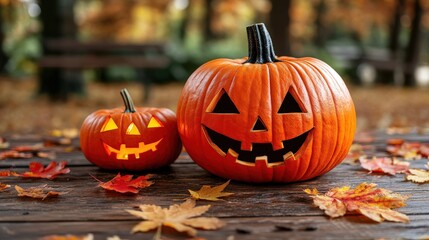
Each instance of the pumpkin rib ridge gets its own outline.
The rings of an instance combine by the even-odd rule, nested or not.
[[[329,116],[326,116],[326,114],[321,114],[326,110],[321,100],[323,95],[333,98],[326,92],[326,85],[320,82],[319,76],[313,76],[316,74],[312,71],[307,71],[308,66],[303,61],[299,61],[295,63],[297,67],[301,71],[297,71],[300,73],[302,79],[307,79],[305,82],[308,89],[315,90],[313,93],[320,111],[317,117],[312,117],[320,122],[320,126],[325,126],[325,122],[330,120]],[[319,169],[324,167],[327,160],[328,162],[330,158],[330,154],[326,154],[328,149],[322,149],[322,146],[327,146],[332,148],[332,144],[326,144],[326,127],[318,127],[320,140],[320,144],[313,144],[312,155],[314,152],[318,153],[317,157],[313,155],[312,156],[311,164],[309,164],[305,172],[306,174],[300,178],[305,179],[310,178],[321,175]],[[314,147],[318,148],[315,151]],[[310,105],[313,106],[314,102]],[[315,139],[313,136],[313,142]],[[330,152],[333,152],[333,148]],[[314,89],[319,89],[317,91]],[[313,114],[315,113],[313,109]]]
[[[341,106],[348,104],[352,108],[345,113],[342,109],[341,116],[342,122],[337,125],[342,128],[342,139],[337,141],[337,148],[338,146],[342,147],[347,143],[346,145],[350,145],[353,139],[347,136],[354,135],[354,131],[353,129],[355,125],[356,118],[357,117],[353,116],[352,126],[348,127],[349,125],[347,119],[347,115],[354,111],[354,105],[352,101],[346,102],[342,102]],[[332,79],[334,83],[341,92],[342,97],[344,95],[351,99],[352,99],[347,90],[345,92],[346,86],[341,77],[330,67],[325,63],[321,61],[316,61],[324,71],[322,72],[329,74],[326,79]],[[348,148],[341,148],[342,151],[337,151],[336,158],[338,159],[335,163],[331,163],[330,168],[326,171],[329,171],[339,164],[344,158],[348,152]],[[310,62],[308,63],[314,67],[317,71],[321,72],[318,67],[314,66],[314,63]],[[336,111],[337,119],[341,119],[338,116],[339,111]],[[331,91],[332,93],[331,85],[328,84]],[[336,109],[338,106],[336,103],[335,105]]]
[[[340,157],[343,151],[339,151],[338,148],[341,150],[345,140],[346,135],[343,128],[345,124],[345,118],[344,114],[339,114],[344,109],[338,110],[338,100],[334,97],[333,99],[335,108],[336,118],[339,123],[337,123],[338,130],[341,134],[341,139],[338,138],[340,134],[336,134],[337,141],[336,147],[334,153],[335,153],[332,157],[332,159],[338,159],[334,162],[330,160],[330,164],[325,167],[321,172],[325,172],[329,171],[338,165],[341,161]],[[324,77],[327,73],[332,76],[327,76],[323,79],[334,79],[327,86],[331,92],[332,96],[335,96],[331,86],[332,83],[336,85],[339,89],[343,88],[339,85],[339,79],[343,80],[338,76],[338,77],[332,75],[332,70],[322,65],[326,65],[324,64],[318,63],[317,68],[314,64],[310,63],[309,64]],[[325,72],[319,69],[324,67]],[[340,95],[344,95],[342,89]]]
[[[232,66],[228,65],[227,67],[229,68],[233,68],[233,69],[229,71],[232,72],[234,71],[234,73],[232,73],[232,78],[231,83],[233,83],[236,79],[237,75],[240,70],[242,66],[241,65],[237,66]],[[217,169],[223,173],[221,174],[229,177],[226,178],[231,179],[233,178],[231,176],[230,178],[230,174],[226,174],[231,170],[229,170],[229,166],[226,164],[220,164],[221,166],[222,167]],[[228,153],[226,153],[225,158],[229,157],[228,156]],[[219,70],[216,74],[216,76],[218,75],[220,71]],[[205,104],[202,106],[204,107],[207,105]],[[206,99],[206,97],[204,100],[205,103]],[[203,132],[200,133],[204,134]],[[232,85],[233,84],[229,85],[232,86]]]
[[[269,75],[270,73],[269,80],[269,84],[268,89],[270,90],[270,94],[271,118],[272,143],[278,139],[274,138],[274,134],[273,133],[277,130],[273,128],[275,127],[275,126],[274,119],[275,119],[274,115],[277,114],[277,109],[273,107],[275,106],[274,102],[277,100],[272,97],[277,95],[279,94],[275,94],[280,90],[281,85],[279,81],[281,77],[280,78],[280,73],[278,65],[282,66],[282,62],[278,61],[278,62],[267,64]],[[278,177],[275,176],[280,172],[282,177],[284,176],[284,170],[280,171],[277,171],[276,172],[276,168],[271,167],[273,168],[269,168],[270,172],[270,177],[271,181],[275,181]],[[272,87],[273,82],[276,82],[276,87],[280,88],[278,89],[273,89],[273,85]],[[284,123],[280,126],[282,127],[281,132],[285,132]],[[287,163],[283,162],[283,169],[286,164]],[[275,70],[274,78],[272,75],[273,70],[274,72]],[[280,99],[280,104],[281,106],[282,99]],[[290,90],[290,84],[289,86],[288,90],[289,88]],[[274,149],[274,144],[273,146],[273,151]]]
[[[225,71],[226,68],[228,72],[228,74],[232,74],[234,78],[235,78],[239,68],[235,69],[235,70],[234,74],[232,69],[231,71],[232,66],[225,64],[223,68],[218,68],[214,75],[212,79],[211,77],[210,82],[209,82],[205,84],[207,88],[206,88],[204,92],[208,92],[207,91],[206,89],[210,89],[211,88],[215,85],[221,85],[221,81],[217,81],[217,77],[221,74],[219,73],[226,74],[221,71]],[[224,176],[228,176],[229,179],[228,168],[227,164],[217,164],[216,166],[216,163],[212,161],[204,161],[205,164],[207,164],[211,165],[211,169],[217,169],[217,171],[220,175]],[[201,105],[202,112],[206,113],[205,112],[205,107],[208,100],[209,104],[212,101],[207,99],[207,95],[204,96],[204,101],[202,101]],[[206,136],[202,130],[199,137],[205,141],[207,141]],[[224,158],[228,158],[228,154],[227,152]],[[202,125],[197,127],[202,128]],[[198,121],[201,122],[203,121]]]
[[[304,69],[299,60],[290,63],[296,71],[299,77],[299,80],[304,84],[306,93],[309,95],[310,105],[312,107],[311,111],[313,116],[313,123],[317,118],[317,121],[321,121],[320,125],[323,125],[323,115],[321,110],[319,113],[314,112],[314,107],[317,103],[318,109],[322,110],[323,108],[319,100],[320,98],[319,91],[316,91],[315,84],[312,79]],[[320,127],[314,126],[314,131],[319,131],[319,136],[322,136],[319,140],[322,144],[317,144],[316,139],[313,134],[312,144],[311,149],[311,155],[308,160],[306,165],[299,168],[301,175],[296,179],[304,180],[316,176],[313,171],[318,168],[321,163],[320,158],[323,156],[321,151],[315,151],[313,147],[317,146],[322,145],[324,136],[324,129]],[[316,121],[313,125],[319,124]],[[305,170],[301,169],[305,166]],[[315,152],[318,154],[315,157]],[[311,97],[315,95],[317,97]]]
[[[289,61],[285,62],[282,63],[287,63],[282,65],[292,74],[293,83],[296,85],[295,81],[296,82],[299,81],[305,86],[304,88],[300,88],[302,92],[306,92],[304,93],[309,96],[309,90],[307,82],[306,82],[302,76],[301,70],[296,67],[295,65],[295,61]],[[294,161],[300,161],[296,163],[298,171],[294,171],[294,176],[290,178],[293,179],[300,180],[304,177],[305,177],[308,170],[310,166],[311,159],[313,159],[313,154],[314,138],[314,136],[312,141],[311,146],[307,145],[307,148],[311,148],[310,154],[309,158],[310,160],[305,161],[305,164],[301,158]],[[314,102],[312,98],[308,97],[309,102],[310,100],[310,106],[314,106]],[[312,107],[311,110],[313,121],[313,126],[314,124],[314,112]],[[316,131],[319,129],[314,129],[311,131]]]
[[[202,114],[206,112],[204,108],[206,101],[206,94],[204,94],[204,101],[199,101],[197,106],[189,110],[189,104],[185,104],[185,119],[187,119],[182,121],[188,121],[189,116],[195,116],[195,118],[192,118],[192,131],[192,136],[199,132],[199,142],[206,141],[204,133],[200,130],[202,127],[200,123],[197,127],[196,122],[202,123]],[[207,64],[206,63],[195,71],[199,71],[203,70],[205,74],[204,75],[203,80],[199,81],[198,87],[193,88],[197,91],[199,89],[201,84],[203,85],[201,90],[198,92],[206,93],[208,88],[212,87],[212,84],[216,84],[216,80],[221,71],[230,66],[226,64],[219,65],[214,69],[206,68]],[[215,163],[211,161],[202,161],[201,153],[196,152],[191,158],[200,166],[208,172],[207,168],[212,169],[218,169],[216,172],[220,171],[219,166]],[[182,141],[189,147],[187,138],[186,141]],[[187,95],[186,99],[188,102],[189,98]],[[214,63],[214,61],[211,61],[207,63]],[[194,111],[192,115],[188,113]],[[189,154],[189,149],[185,147]],[[221,172],[223,173],[223,168]]]
[[[337,106],[338,101],[335,96],[335,94],[332,90],[330,86],[333,82],[328,82],[326,81],[331,78],[329,78],[324,74],[328,71],[326,70],[322,72],[318,67],[320,66],[315,66],[307,62],[308,67],[309,67],[313,70],[314,74],[317,74],[319,79],[323,79],[324,88],[328,91],[327,92],[331,99],[329,100],[333,101],[333,105],[335,114],[335,118],[330,118],[335,121],[335,133],[330,134],[330,136],[335,136],[335,139],[332,139],[333,142],[332,145],[333,146],[332,151],[327,154],[329,157],[330,161],[328,161],[326,165],[322,168],[321,168],[317,174],[321,174],[321,173],[329,171],[337,165],[338,160],[335,160],[338,153],[339,141],[338,135],[341,133],[341,129],[342,124],[340,120],[340,116],[338,114],[338,104]],[[334,82],[337,82],[336,78]],[[331,144],[328,145],[331,146]]]

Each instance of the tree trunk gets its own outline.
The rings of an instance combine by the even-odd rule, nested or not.
[[[269,23],[268,27],[271,34],[272,40],[276,51],[279,56],[286,55],[291,55],[290,40],[290,16],[289,12],[291,4],[291,0],[271,0],[272,5],[272,9],[269,18]]]
[[[314,43],[318,48],[324,47],[327,33],[326,34],[327,29],[326,29],[323,21],[323,17],[326,11],[326,5],[325,0],[320,0],[316,7],[316,11],[315,30]]]
[[[0,19],[0,73],[6,72],[5,71],[5,66],[8,60],[8,57],[3,50],[4,34],[3,23],[3,19]],[[2,14],[5,9],[4,9],[5,7],[0,4],[0,18],[3,17]]]
[[[421,42],[422,25],[423,9],[420,0],[415,0],[414,5],[414,15],[412,23],[412,27],[405,60],[406,67],[405,82],[405,86],[411,86],[415,85],[415,76],[414,72],[417,67],[419,59],[419,54]]]
[[[77,27],[74,21],[74,14],[73,12],[74,0],[59,0],[55,1],[49,0],[40,0],[41,13],[42,33],[41,31],[42,51],[42,55],[57,54],[63,54],[67,51],[56,52],[51,50],[46,47],[45,40],[50,39],[70,38],[72,39],[76,38]],[[78,73],[56,68],[44,68],[39,70],[39,94],[47,93],[52,100],[67,100],[68,94],[72,92],[81,93],[83,92],[83,81]]]
[[[213,0],[206,0],[206,12],[204,18],[203,27],[203,31],[204,41],[207,42],[211,40],[215,37],[212,30],[211,26],[212,16],[213,15],[212,6]]]

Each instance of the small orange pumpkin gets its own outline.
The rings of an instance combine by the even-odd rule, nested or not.
[[[217,59],[204,64],[189,77],[180,96],[177,113],[179,134],[186,149],[193,160],[202,167],[213,174],[226,178],[250,182],[289,182],[309,179],[324,174],[339,164],[346,155],[354,137],[356,123],[355,108],[346,86],[340,76],[330,67],[322,61],[312,58],[275,57],[270,35],[263,24],[248,26],[249,57],[242,59]]]
[[[135,108],[127,89],[122,89],[121,94],[125,104],[125,110],[118,108],[106,110],[99,110],[89,115],[83,122],[80,133],[80,143],[82,151],[88,160],[98,166],[105,169],[128,170],[135,171],[158,168],[166,166],[172,163],[178,156],[182,147],[177,130],[177,121],[174,112],[165,108]]]

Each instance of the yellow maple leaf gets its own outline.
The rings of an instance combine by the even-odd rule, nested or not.
[[[234,194],[233,193],[223,192],[222,192],[230,182],[230,180],[228,180],[228,181],[221,185],[213,187],[207,185],[203,185],[200,190],[196,191],[190,190],[188,188],[188,190],[192,197],[193,198],[197,200],[199,199],[213,201],[215,201],[222,200],[218,198],[229,196]]]
[[[408,216],[391,209],[406,206],[405,202],[408,198],[408,196],[392,193],[392,191],[385,189],[376,187],[377,185],[373,183],[362,183],[354,189],[352,189],[348,186],[330,189],[326,194],[322,195],[315,189],[311,190],[307,188],[303,191],[312,196],[314,204],[322,210],[324,210],[326,214],[332,217],[339,217],[344,215],[348,212],[357,212],[377,222],[381,222],[385,220],[397,222],[408,222],[409,220]]]
[[[409,174],[407,174],[406,178],[405,176],[406,180],[411,181],[417,183],[425,183],[429,182],[429,170],[419,169],[409,169]]]
[[[139,207],[141,211],[127,210],[126,211],[135,216],[140,217],[146,220],[136,225],[132,230],[133,233],[140,232],[146,232],[152,230],[157,229],[157,234],[154,239],[161,239],[161,232],[162,226],[166,226],[187,234],[191,236],[195,236],[197,232],[196,228],[207,230],[214,230],[221,227],[225,224],[217,218],[197,217],[205,213],[210,207],[210,205],[200,206],[195,207],[196,203],[194,199],[188,199],[180,205],[172,205],[168,208],[162,208],[156,205],[140,205]]]

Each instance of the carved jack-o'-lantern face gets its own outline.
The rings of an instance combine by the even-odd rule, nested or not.
[[[135,138],[137,142],[137,147],[127,147],[126,143],[122,143],[118,146],[116,148],[109,145],[109,143],[105,142],[103,136],[102,139],[103,145],[107,154],[109,155],[116,154],[116,159],[121,160],[128,160],[130,155],[132,155],[137,159],[139,159],[141,154],[150,151],[157,151],[157,145],[164,139],[161,138],[155,142],[149,142],[149,143],[141,141],[141,134],[138,126],[132,121],[126,128],[124,132],[127,138]],[[118,130],[118,126],[115,122],[113,118],[108,116],[100,131],[102,133],[108,134],[107,132],[117,136],[121,134],[114,131],[122,131]],[[163,127],[162,123],[157,120],[156,117],[151,117],[149,122],[146,127],[148,135],[149,129],[157,128],[161,128]],[[150,134],[154,136],[154,133]]]
[[[123,90],[121,93],[126,106],[125,111],[119,108],[108,110],[100,110],[91,114],[87,117],[82,125],[81,132],[81,148],[87,159],[93,163],[103,168],[110,169],[141,170],[157,168],[165,166],[173,162],[177,157],[181,149],[181,145],[176,126],[177,124],[175,114],[170,109],[150,108],[135,108],[127,91]]]
[[[250,166],[254,166],[256,161],[265,161],[265,164],[270,167],[284,164],[285,160],[299,158],[301,152],[306,146],[311,139],[309,136],[313,127],[309,125],[308,129],[298,135],[288,139],[288,135],[277,132],[272,128],[278,125],[272,121],[282,121],[281,115],[293,115],[297,116],[308,113],[295,99],[292,94],[292,89],[287,93],[277,111],[272,112],[268,116],[263,110],[249,118],[255,121],[246,121],[249,116],[239,117],[240,112],[237,106],[225,90],[222,88],[219,92],[213,99],[206,110],[206,114],[209,114],[212,119],[234,117],[242,123],[248,123],[242,125],[243,131],[238,131],[241,136],[245,136],[240,139],[230,137],[231,130],[223,131],[210,121],[202,124],[203,131],[209,143],[220,155],[224,157],[229,154],[236,158],[237,163]],[[246,108],[252,105],[252,99],[247,99],[249,100],[239,106],[249,113]],[[231,91],[231,95],[235,97],[235,93],[241,93],[238,91]],[[273,141],[279,141],[274,145]],[[256,139],[253,141],[248,141],[251,139]],[[248,146],[247,149],[242,147]]]
[[[353,139],[356,121],[353,102],[344,83],[338,74],[326,64],[314,58],[275,57],[270,37],[262,23],[248,27],[249,47],[249,57],[244,59],[217,59],[204,64],[189,77],[180,97],[177,111],[178,117],[178,129],[183,143],[190,156],[197,164],[214,174],[225,178],[251,182],[288,182],[304,180],[326,173],[340,163],[347,154]]]

